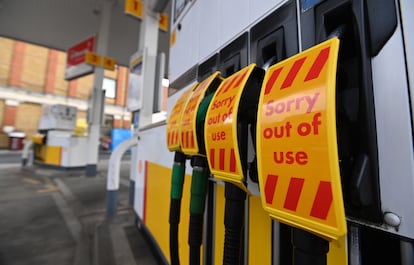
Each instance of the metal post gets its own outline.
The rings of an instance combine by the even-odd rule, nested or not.
[[[153,12],[146,7],[150,6],[148,4],[144,5],[145,11],[142,21],[139,40],[139,50],[146,53],[143,70],[143,103],[142,108],[140,111],[140,122],[139,126],[142,127],[148,125],[152,123],[152,119],[154,99],[154,93],[156,81],[156,69],[158,45],[159,24],[159,14]]]
[[[362,264],[361,255],[360,234],[360,226],[356,224],[350,224],[349,227],[348,239],[349,241],[349,257],[350,265],[360,265]]]
[[[94,85],[92,93],[92,116],[89,121],[88,148],[87,147],[88,152],[86,168],[86,176],[92,177],[96,176],[97,172],[98,151],[99,146],[100,128],[104,111],[104,104],[105,100],[102,88],[104,75],[104,69],[101,67],[95,67],[94,74]],[[97,46],[96,53],[104,56],[107,55],[107,50],[109,37],[111,14],[112,1],[104,0],[103,3],[100,15],[101,17],[99,30],[97,38]]]
[[[414,264],[414,243],[411,241],[402,240],[400,241],[401,257],[401,264],[404,265]]]
[[[137,178],[138,170],[138,147],[136,146],[132,147],[131,148],[131,153],[130,172],[130,186],[129,201],[129,205],[133,206],[134,205],[135,195],[135,182]],[[133,139],[137,139],[139,137],[138,136],[134,134],[132,137]]]

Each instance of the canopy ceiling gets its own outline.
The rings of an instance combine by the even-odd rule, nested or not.
[[[129,59],[132,54],[137,51],[140,28],[140,20],[133,17],[129,16],[124,13],[124,0],[0,0],[0,36],[6,37],[47,47],[59,50],[65,51],[71,46],[90,36],[97,34],[99,28],[100,16],[103,1],[109,1],[113,2],[113,7],[111,17],[110,37],[107,56],[115,58],[118,64],[126,66],[129,65]],[[159,31],[158,51],[166,53],[168,59],[169,38],[169,34],[165,32]],[[170,3],[165,12],[171,9]]]

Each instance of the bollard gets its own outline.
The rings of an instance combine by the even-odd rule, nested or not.
[[[25,167],[28,163],[30,164],[29,156],[31,147],[33,146],[33,144],[32,140],[25,140],[24,143],[24,145],[22,153],[22,167]]]

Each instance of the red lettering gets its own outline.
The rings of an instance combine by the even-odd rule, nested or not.
[[[273,113],[273,109],[272,105],[274,101],[275,100],[270,100],[265,104],[266,110],[265,115],[267,116],[271,116]]]
[[[276,164],[281,164],[285,163],[290,165],[296,163],[300,165],[306,165],[308,162],[308,156],[306,152],[302,151],[297,152],[289,151],[275,151],[273,154],[273,159]]]
[[[295,158],[293,153],[292,151],[288,151],[287,153],[286,151],[286,156],[285,163],[288,164],[293,164],[295,162]]]
[[[317,100],[319,96],[319,93],[314,93],[313,95],[295,96],[287,97],[277,101],[272,100],[268,100],[264,105],[265,109],[265,115],[268,116],[276,114],[281,114],[287,112],[292,112],[309,113],[315,110]]]
[[[220,132],[216,132],[212,133],[212,140],[215,141],[225,140],[226,138],[226,133],[223,131],[218,131]]]
[[[303,122],[299,124],[297,128],[297,131],[300,136],[306,136],[310,134],[311,132],[311,126],[310,124],[306,122]]]
[[[273,133],[272,128],[265,128],[263,132],[263,137],[266,139],[270,139],[272,137]]]
[[[307,164],[308,160],[308,157],[306,152],[300,151],[296,153],[296,160],[298,164],[303,165]]]
[[[265,139],[269,139],[273,137],[275,138],[290,137],[290,133],[292,128],[290,121],[288,121],[283,125],[279,125],[272,128],[265,128],[263,132],[263,136]]]

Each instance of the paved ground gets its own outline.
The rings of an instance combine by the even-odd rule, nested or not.
[[[118,197],[118,213],[116,217],[107,220],[105,213],[107,159],[101,159],[98,166],[98,176],[93,178],[84,177],[84,170],[66,171],[33,166],[25,168],[19,168],[20,158],[18,152],[1,151],[0,159],[0,265],[18,265],[22,264],[41,265],[57,264],[62,265],[103,265],[107,264],[122,265],[136,264],[141,265],[158,265],[157,261],[141,232],[137,227],[134,213],[128,203],[129,161],[123,160],[121,168],[121,187]]]

